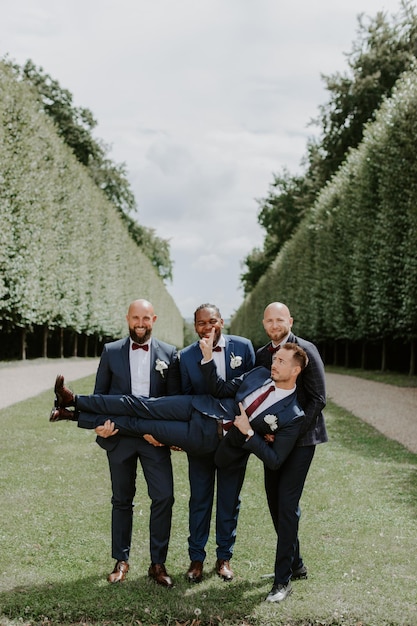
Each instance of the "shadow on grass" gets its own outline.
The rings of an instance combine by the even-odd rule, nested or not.
[[[115,624],[196,624],[244,624],[244,616],[249,615],[265,598],[265,584],[269,589],[271,582],[263,580],[257,582],[236,580],[231,583],[222,582],[214,573],[207,575],[202,583],[191,585],[184,580],[178,582],[173,589],[168,590],[157,585],[146,576],[126,581],[122,584],[110,585],[100,576],[86,577],[73,582],[56,582],[39,585],[17,587],[0,593],[1,614],[11,620],[33,624],[72,624],[76,623]]]

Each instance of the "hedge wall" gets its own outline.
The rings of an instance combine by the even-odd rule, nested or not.
[[[183,320],[177,307],[149,261],[130,237],[116,209],[105,197],[57,134],[52,122],[40,111],[29,88],[15,79],[7,64],[0,62],[0,311],[0,332],[4,338],[20,328],[29,331],[40,327],[52,332],[56,329],[69,330],[76,334],[101,337],[118,337],[126,333],[125,315],[129,301],[144,296],[152,301],[158,314],[157,333],[160,338],[180,346],[183,341]]]

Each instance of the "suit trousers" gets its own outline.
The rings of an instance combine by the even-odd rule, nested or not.
[[[112,484],[112,557],[117,560],[124,560],[128,562],[132,535],[134,499],[136,492],[136,479],[138,458],[140,461],[151,501],[150,514],[150,557],[152,563],[165,563],[166,559],[171,527],[173,498],[173,479],[169,448],[154,447],[141,438],[129,437],[121,437],[117,445],[112,449],[107,451]]]
[[[279,470],[272,470],[264,466],[264,476],[267,499],[271,516],[277,535],[277,541],[274,584],[287,584],[291,577],[293,569],[297,569],[303,565],[299,549],[298,530],[301,511],[299,504],[305,482],[315,451],[315,445],[310,446],[296,446]]]
[[[215,453],[195,456],[188,454],[189,468],[190,495],[189,506],[189,524],[190,534],[188,539],[190,560],[196,560],[204,562],[206,555],[205,547],[208,541],[216,480],[217,480],[216,520],[216,539],[217,547],[216,554],[218,559],[230,560],[233,553],[236,537],[236,531],[241,500],[239,495],[243,484],[249,452],[240,458],[238,462],[226,468],[217,468],[214,461]]]

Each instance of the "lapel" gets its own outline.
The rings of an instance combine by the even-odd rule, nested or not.
[[[158,395],[158,386],[160,374],[155,368],[156,359],[159,358],[159,345],[157,340],[152,337],[150,343],[150,359],[149,363],[150,371],[150,397]]]
[[[266,415],[272,415],[277,417],[279,428],[290,419],[294,418],[293,411],[290,411],[288,415],[286,415],[287,411],[286,412],[287,407],[292,406],[296,396],[296,392],[293,393],[281,400],[268,407],[268,408],[260,412],[252,422],[256,425],[257,429],[261,430],[265,433],[271,433],[271,430],[267,423],[263,420]]]
[[[233,372],[230,366],[230,356],[231,354],[234,350],[234,344],[227,335],[224,335],[225,341],[225,361],[226,379],[228,380],[233,377]]]
[[[131,382],[130,359],[129,355],[130,347],[130,338],[127,336],[124,342],[119,353],[121,357],[121,363],[123,374],[123,379],[129,382],[129,387],[131,392]]]

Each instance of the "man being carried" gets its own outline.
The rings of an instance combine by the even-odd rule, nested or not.
[[[239,459],[243,450],[254,453],[270,467],[276,469],[281,465],[292,449],[300,430],[304,414],[298,403],[295,391],[296,379],[307,363],[305,351],[294,344],[287,343],[276,357],[269,372],[264,367],[259,367],[227,383],[229,397],[218,399],[210,395],[174,396],[156,398],[128,395],[110,396],[95,394],[89,396],[75,395],[64,384],[63,376],[57,376],[55,387],[57,408],[52,409],[50,421],[71,420],[77,421],[79,427],[94,429],[102,436],[107,437],[119,432],[124,435],[139,436],[149,434],[163,444],[178,446],[192,454],[216,451],[216,463],[223,468]],[[215,388],[218,376],[211,360],[200,366],[210,381],[210,388]],[[224,421],[232,427],[219,444],[218,431]],[[272,445],[265,443],[264,436],[268,434],[275,434],[275,439]],[[75,411],[67,410],[69,406],[75,406]]]

